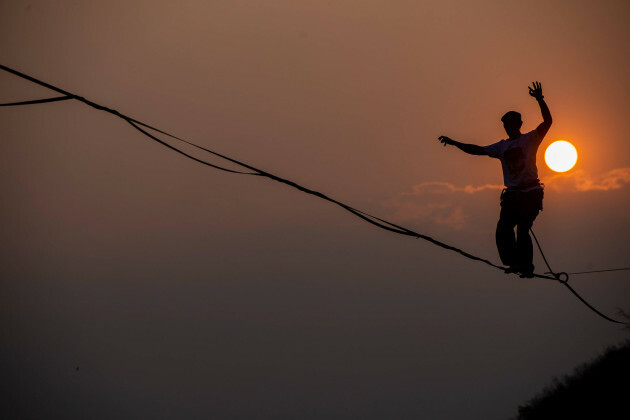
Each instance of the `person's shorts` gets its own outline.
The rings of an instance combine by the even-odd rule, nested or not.
[[[541,187],[525,192],[517,190],[504,189],[501,195],[501,207],[506,210],[512,210],[525,213],[532,213],[537,214],[538,212],[543,210],[543,203],[544,191]]]

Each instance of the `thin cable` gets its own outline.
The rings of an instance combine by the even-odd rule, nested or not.
[[[76,99],[96,109],[107,112],[124,120],[149,138],[197,162],[231,173],[263,176],[287,185],[335,204],[358,217],[382,229],[403,235],[421,238],[445,249],[456,252],[467,258],[485,263],[503,271],[505,267],[497,265],[486,259],[481,258],[439,241],[429,236],[418,233],[393,223],[356,209],[316,191],[309,189],[289,180],[277,176],[219,153],[203,147],[137,120],[127,116],[113,109],[103,106],[17,71],[0,64],[1,69],[32,82],[63,94],[63,97],[13,103],[4,106],[42,103],[70,99]],[[190,155],[175,147],[161,140],[144,130],[140,126],[147,128],[185,143],[255,172],[241,172],[214,165]],[[568,273],[555,273],[551,269],[536,237],[531,231],[552,277],[534,273],[534,277],[557,280],[562,283],[587,306],[600,316],[612,322],[626,324],[619,321],[614,320],[602,314],[589,304],[568,285]],[[561,280],[561,275],[566,275],[566,280]]]
[[[64,96],[49,98],[34,100],[18,102],[0,104],[0,106],[9,106],[28,105],[46,103],[74,99],[73,97],[68,95],[64,95]]]
[[[630,267],[626,268],[606,269],[589,271],[575,272],[570,273],[568,274],[575,275],[585,274],[596,273],[608,272],[621,271],[626,271],[630,270]]]
[[[131,119],[122,118],[135,128],[141,132],[155,141],[193,160],[208,166],[224,171],[239,174],[254,175],[258,174],[246,173],[229,169],[218,166],[197,158],[191,155],[186,153],[179,149],[161,140],[147,132],[134,123]]]

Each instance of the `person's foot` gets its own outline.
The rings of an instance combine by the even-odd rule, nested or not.
[[[525,268],[521,268],[519,271],[521,279],[522,278],[533,278],[534,276],[534,266],[535,265],[531,264],[529,266]]]
[[[504,273],[508,274],[515,273],[515,274],[520,272],[519,268],[516,266],[510,266],[504,269]]]

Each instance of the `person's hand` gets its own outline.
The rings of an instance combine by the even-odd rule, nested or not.
[[[538,100],[543,99],[544,97],[542,91],[542,87],[540,82],[533,82],[532,87],[528,87],[530,95]]]
[[[456,142],[455,141],[446,136],[439,136],[438,139],[444,146],[448,145],[452,145]]]

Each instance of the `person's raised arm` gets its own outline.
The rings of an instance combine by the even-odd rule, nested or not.
[[[458,148],[464,152],[473,155],[481,155],[479,156],[487,155],[487,153],[483,147],[477,145],[471,144],[467,144],[455,141],[446,136],[441,136],[437,138],[444,146],[448,145],[452,145]]]
[[[532,87],[528,87],[529,89],[529,94],[536,99],[540,107],[543,118],[543,122],[537,127],[538,134],[541,139],[545,136],[549,129],[552,123],[552,117],[549,109],[544,99],[542,91],[542,87],[540,82],[534,82]]]

